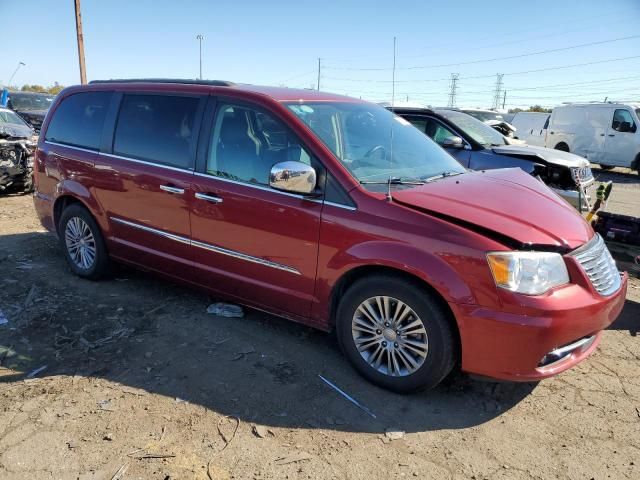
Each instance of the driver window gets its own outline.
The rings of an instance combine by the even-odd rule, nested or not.
[[[288,130],[282,122],[270,114],[244,106],[226,104],[219,107],[210,146],[206,169],[209,174],[220,177],[243,182],[264,185],[268,185],[271,168],[274,164],[286,161],[299,161],[309,165],[311,161],[310,156],[300,143]]]
[[[634,131],[634,122],[630,112],[625,109],[616,109],[614,113],[612,124],[612,129],[621,132],[629,132]]]
[[[441,145],[446,138],[449,137],[456,136],[456,134],[454,133],[437,120],[430,118],[426,128],[426,134],[431,138],[437,143]]]

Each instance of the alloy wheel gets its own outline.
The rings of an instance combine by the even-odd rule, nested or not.
[[[76,266],[82,269],[87,270],[91,268],[95,262],[96,256],[96,242],[93,234],[88,224],[81,217],[73,217],[68,220],[65,230],[65,242],[70,258]]]
[[[407,376],[418,370],[425,362],[428,352],[428,336],[423,322],[411,307],[398,299],[387,296],[375,296],[364,301],[357,307],[352,320],[352,334],[355,345],[362,358],[373,368],[379,372],[391,376]]]

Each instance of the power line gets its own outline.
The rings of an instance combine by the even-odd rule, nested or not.
[[[633,56],[613,58],[575,64],[563,65],[523,71],[509,72],[504,73],[505,76],[519,75],[557,70],[578,67],[587,66],[605,63],[609,63],[640,58],[640,55],[635,55]],[[354,79],[326,76],[322,78],[334,80],[353,82],[380,83],[392,83],[388,80]],[[414,83],[433,82],[450,81],[450,78],[439,78],[437,79],[426,79],[404,80],[396,80],[396,83]],[[470,79],[494,78],[496,74],[486,75],[464,76],[460,77],[461,80]]]
[[[630,35],[632,36],[621,37],[613,39],[598,41],[558,48],[502,57],[497,57],[486,59],[463,62],[444,64],[437,64],[417,66],[405,67],[397,68],[400,70],[411,70],[433,68],[448,67],[483,63],[520,58],[564,51],[591,46],[599,45],[639,38],[640,35]],[[389,70],[389,67],[373,67],[367,68],[345,67],[334,67],[328,66],[327,69],[338,70],[361,71],[382,71]]]

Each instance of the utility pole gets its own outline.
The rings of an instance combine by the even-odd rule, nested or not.
[[[457,86],[459,75],[458,73],[451,73],[450,86],[449,98],[448,105],[449,108],[455,107],[456,104]]]
[[[505,89],[503,95],[502,109],[504,110],[505,108],[507,92]]]
[[[202,80],[202,41],[204,38],[204,36],[200,34],[199,33],[196,37],[196,38],[199,42],[199,79]]]
[[[87,84],[85,62],[84,47],[84,43],[82,29],[82,22],[81,15],[80,0],[75,0],[75,14],[76,26],[77,40],[79,63],[80,74],[81,84]]]
[[[318,60],[318,64],[317,81],[317,89],[319,92],[320,88],[321,70],[321,59],[319,56]]]
[[[493,103],[493,108],[495,109],[499,108],[502,95],[503,87],[503,74],[497,74],[496,77],[496,84]]]
[[[392,97],[391,106],[393,109],[395,102],[395,83],[396,61],[396,38],[394,35],[393,40],[393,60],[392,81]]]

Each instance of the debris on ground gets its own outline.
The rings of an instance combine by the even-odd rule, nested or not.
[[[44,365],[40,367],[33,370],[29,373],[27,374],[26,378],[31,379],[29,378],[33,378],[40,373],[45,370],[48,366],[49,365]]]
[[[355,405],[373,418],[377,418],[375,414],[371,410],[349,395],[334,384],[330,381],[325,378],[321,375],[318,375],[320,379],[324,381],[328,385],[339,393],[349,401]]]
[[[212,304],[207,307],[207,313],[219,316],[233,318],[242,318],[244,315],[243,309],[238,305],[231,304],[222,302]]]
[[[293,463],[297,463],[303,461],[310,460],[314,457],[308,453],[303,451],[304,452],[300,452],[287,456],[276,459],[274,463],[277,465],[285,465]]]
[[[385,437],[390,440],[398,440],[403,438],[405,434],[405,432],[401,430],[394,428],[389,428],[385,430]]]
[[[259,425],[254,425],[252,430],[255,435],[260,438],[264,438],[268,436],[269,431],[266,427]]]

